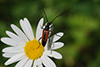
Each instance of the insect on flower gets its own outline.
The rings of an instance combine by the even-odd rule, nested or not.
[[[39,21],[36,32],[36,36],[35,38],[34,33],[33,31],[30,23],[27,18],[22,19],[24,20],[21,19],[20,21],[20,25],[22,29],[22,30],[17,27],[16,25],[12,24],[11,23],[11,27],[15,33],[8,31],[6,31],[6,34],[10,37],[3,37],[2,36],[1,41],[4,43],[8,45],[10,45],[2,50],[3,54],[3,57],[10,58],[3,64],[8,65],[9,65],[13,63],[18,62],[15,66],[16,67],[43,67],[43,64],[46,67],[57,67],[56,64],[48,57],[52,57],[56,59],[62,59],[62,55],[59,53],[54,50],[57,49],[58,49],[62,47],[63,45],[64,47],[64,43],[60,42],[57,42],[57,40],[58,40],[63,36],[63,32],[56,33],[56,34],[50,37],[50,39],[51,39],[53,40],[49,40],[52,42],[45,44],[48,45],[54,45],[54,47],[50,46],[52,47],[47,46],[43,47],[42,43],[37,40],[42,36],[42,30],[40,26],[43,26],[44,19],[43,18]],[[62,36],[60,37],[56,36],[58,35]],[[51,50],[51,51],[47,49],[50,48]],[[51,52],[52,50],[52,54]]]
[[[42,44],[44,47],[46,43],[47,41],[47,40],[49,37],[50,32],[54,31],[53,30],[53,26],[52,22],[58,17],[62,15],[63,14],[61,14],[57,16],[50,22],[49,22],[46,14],[43,8],[41,8],[46,18],[47,23],[42,27],[41,28],[43,29],[42,36],[39,40],[42,38]],[[50,39],[49,38],[49,40],[50,40]]]

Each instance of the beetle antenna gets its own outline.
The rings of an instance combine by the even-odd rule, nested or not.
[[[57,18],[62,15],[63,15],[63,13],[59,15],[54,18],[50,23],[51,23]]]
[[[45,16],[47,22],[49,22],[46,14],[43,8],[40,6],[40,7],[42,10]]]

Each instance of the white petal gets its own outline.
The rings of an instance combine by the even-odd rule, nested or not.
[[[40,58],[36,60],[35,59],[33,66],[34,67],[41,67],[42,63],[40,59]]]
[[[3,57],[9,58],[15,55],[17,53],[5,53],[4,52]]]
[[[8,45],[15,46],[16,46],[17,43],[12,39],[7,37],[3,37],[2,39],[1,37],[1,41]]]
[[[34,67],[36,67],[36,61],[35,59],[33,66]]]
[[[46,67],[56,67],[55,63],[48,57],[44,55],[41,57],[41,59],[43,63]]]
[[[55,42],[57,43],[53,43],[51,49],[58,49],[64,46],[64,43],[60,42]]]
[[[45,51],[44,50],[43,55],[52,57],[52,51]]]
[[[12,57],[7,61],[6,60],[5,65],[8,65],[15,62],[20,61],[18,60],[22,59],[22,57],[26,54],[24,53],[21,53],[17,54]]]
[[[53,57],[57,59],[62,59],[62,55],[59,53],[55,51],[52,51],[52,57]]]
[[[41,65],[37,66],[39,67],[43,67],[42,63]]]
[[[33,40],[34,38],[34,36],[32,28],[29,22],[25,17],[23,22],[23,20],[20,20],[20,24],[23,30],[29,39],[29,40]]]
[[[32,41],[34,37],[33,31],[31,25],[26,17],[25,19],[24,17],[24,21],[25,21],[28,28],[30,32],[31,38]]]
[[[12,38],[12,39],[18,43],[18,46],[20,42],[22,44],[19,46],[23,45],[27,44],[26,43],[16,35],[13,33],[9,31],[6,31],[7,35]]]
[[[32,65],[33,60],[29,59],[26,63],[24,67],[31,67]]]
[[[63,35],[63,34],[64,33],[60,32],[54,35],[53,43],[54,42],[60,39]]]
[[[23,67],[29,58],[27,57],[25,57],[25,58],[21,60],[17,63],[15,67]]]
[[[3,52],[14,53],[19,52],[23,52],[24,50],[24,48],[18,47],[9,47],[5,48],[1,51]]]
[[[24,33],[16,26],[13,24],[11,24],[12,29],[15,31],[18,36],[26,42],[28,42],[28,40]]]
[[[40,37],[41,38],[42,37],[42,33],[43,29],[40,28],[43,26],[43,19],[44,21],[43,17],[39,22],[37,27],[36,34],[36,38],[38,41]]]
[[[40,59],[36,59],[38,60],[35,60],[35,65],[38,66],[42,64],[42,63]]]

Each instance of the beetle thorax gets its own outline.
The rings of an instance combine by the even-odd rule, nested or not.
[[[47,30],[49,30],[49,25],[46,25],[44,29]]]
[[[45,25],[44,31],[45,30],[49,30],[50,27],[48,27],[52,24],[48,23]]]

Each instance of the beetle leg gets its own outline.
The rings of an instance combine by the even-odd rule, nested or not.
[[[49,32],[53,32],[53,30],[49,30]]]
[[[44,29],[42,25],[41,29]]]
[[[44,29],[43,26],[40,25],[41,29]]]
[[[56,34],[56,36],[61,37],[61,36]]]
[[[40,37],[38,41],[41,41],[39,40],[43,37]]]
[[[40,43],[40,39],[43,37],[40,37],[38,41],[39,41],[39,45],[42,45]]]

